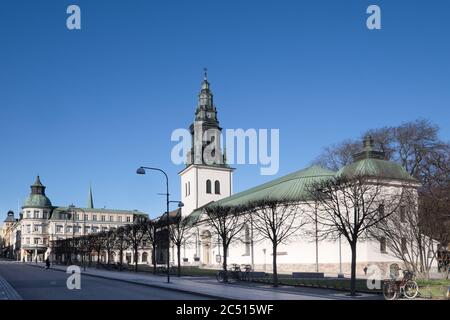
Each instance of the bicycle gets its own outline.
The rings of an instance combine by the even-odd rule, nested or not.
[[[245,281],[249,281],[250,279],[252,269],[251,265],[242,265],[244,266],[244,270],[241,274],[241,280]]]
[[[232,280],[237,280],[235,281],[241,280],[242,276],[241,277],[242,272],[240,266],[236,264],[232,264],[231,266],[231,270],[226,270],[228,271],[222,270],[218,271],[216,275],[216,278],[218,282],[225,282],[231,279]]]
[[[408,299],[412,299],[416,298],[419,292],[418,285],[414,280],[414,275],[412,272],[404,270],[403,273],[403,278],[399,281],[394,278],[394,279],[385,280],[383,286],[383,294],[386,300],[393,300],[397,299],[402,296],[406,297]]]

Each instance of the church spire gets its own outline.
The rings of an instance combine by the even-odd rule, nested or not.
[[[216,109],[213,102],[213,94],[210,88],[210,84],[208,80],[207,68],[204,68],[204,77],[201,85],[201,89],[198,98],[198,104],[196,110],[196,121],[210,121],[217,122],[217,114]]]
[[[204,75],[200,92],[198,96],[198,102],[195,114],[195,121],[190,125],[190,130],[192,137],[192,145],[191,152],[187,154],[186,164],[207,164],[222,165],[224,164],[222,152],[220,146],[220,136],[222,128],[220,127],[217,115],[217,110],[213,100],[213,94],[210,88],[210,84],[208,80],[208,70],[204,67]],[[211,153],[208,160],[205,160],[204,150],[208,146],[214,144],[207,150]]]
[[[92,209],[94,208],[93,197],[91,184],[89,188],[88,204],[87,208]]]

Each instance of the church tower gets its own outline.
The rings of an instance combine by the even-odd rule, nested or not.
[[[225,156],[221,149],[221,135],[222,129],[219,125],[216,106],[214,105],[212,92],[207,77],[206,69],[198,98],[198,102],[195,113],[195,121],[190,125],[191,139],[191,150],[187,155],[186,164],[186,168],[179,173],[181,180],[181,197],[184,204],[182,211],[182,215],[188,215],[196,209],[206,204],[232,195],[232,176],[234,169],[229,167],[226,163]]]

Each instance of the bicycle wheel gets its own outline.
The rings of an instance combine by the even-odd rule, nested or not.
[[[416,298],[419,292],[417,283],[416,282],[412,280],[408,280],[405,285],[404,288],[403,292],[406,298],[411,299],[412,299]]]
[[[397,299],[398,295],[397,287],[395,283],[391,281],[385,281],[383,287],[383,294],[385,299],[388,300],[393,300]]]
[[[217,271],[216,278],[218,282],[224,282],[225,278],[225,272],[223,271],[219,271],[218,273]]]

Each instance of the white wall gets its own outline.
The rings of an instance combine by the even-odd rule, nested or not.
[[[182,215],[188,215],[198,208],[212,201],[216,201],[232,195],[232,182],[233,169],[220,167],[213,167],[201,165],[192,165],[180,172],[182,201],[184,204],[182,211]],[[211,194],[206,193],[206,181],[211,179]],[[215,182],[216,180],[220,182],[220,194],[215,194]],[[186,196],[186,185],[190,185],[190,194]]]

